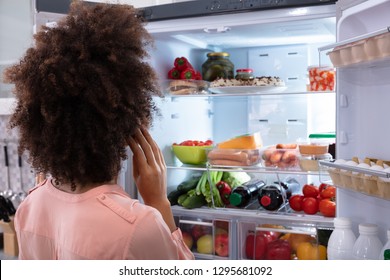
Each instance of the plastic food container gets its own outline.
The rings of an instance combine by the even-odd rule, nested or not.
[[[333,91],[335,88],[335,69],[331,67],[327,66],[320,67],[316,66],[310,66],[312,67],[308,67],[309,79],[309,91]]]
[[[333,158],[331,154],[327,153],[326,154],[320,155],[301,155],[299,158],[299,164],[302,170],[305,171],[319,171],[320,169],[318,161],[321,160],[327,160],[329,161]]]
[[[297,148],[293,149],[280,149],[275,146],[270,146],[265,148],[261,152],[261,157],[263,166],[268,167],[276,167],[284,169],[299,168],[299,152]]]
[[[209,83],[209,82],[201,80],[190,80],[180,79],[176,79],[174,80],[167,80],[162,83],[164,83],[163,88],[165,88],[165,92],[168,94],[173,95],[187,95],[206,94],[208,93]]]
[[[299,148],[299,152],[304,155],[323,155],[327,153],[330,153],[333,158],[335,157],[335,133],[317,133],[315,134],[310,134],[307,140],[298,140],[299,144],[298,146]]]
[[[308,143],[302,143],[304,144],[299,144],[299,152],[304,155],[322,155],[328,153],[329,148],[329,144],[323,143],[314,143],[316,144]]]
[[[231,149],[215,148],[206,150],[208,162],[212,165],[225,166],[251,166],[259,164],[261,161],[261,154],[260,149]]]

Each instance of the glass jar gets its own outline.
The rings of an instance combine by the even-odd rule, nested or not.
[[[234,78],[234,65],[229,59],[229,53],[225,52],[213,52],[207,54],[208,59],[202,64],[202,72],[203,80],[209,81],[213,81],[219,78],[223,78],[230,79]]]
[[[246,69],[238,69],[236,70],[236,74],[235,79],[247,80],[251,80],[254,79],[253,70],[249,68],[244,68]]]

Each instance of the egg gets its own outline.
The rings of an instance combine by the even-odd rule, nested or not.
[[[372,165],[369,169],[369,171],[383,171],[384,169],[384,167],[379,165],[373,164],[375,165]],[[371,176],[373,175],[367,174],[365,175],[367,176]]]
[[[350,160],[351,161],[346,161],[344,164],[344,166],[353,167],[357,166],[358,164],[357,162]],[[345,170],[341,170],[341,172],[349,172],[351,171],[347,170],[343,169]]]
[[[337,161],[336,159],[334,163],[337,164],[345,164],[346,162],[346,160],[342,159],[337,159]]]
[[[360,163],[356,166],[357,168],[368,169],[371,167],[369,164],[362,162],[364,163]],[[354,175],[361,173],[359,172],[353,172]]]

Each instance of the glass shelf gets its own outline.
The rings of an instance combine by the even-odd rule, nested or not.
[[[280,174],[311,175],[320,176],[327,172],[323,170],[315,171],[306,171],[295,169],[281,169],[274,167],[265,167],[260,165],[250,166],[231,167],[223,166],[214,166],[210,165],[208,166],[205,164],[201,165],[177,164],[167,164],[167,169],[189,170],[198,171],[214,171],[237,172],[259,173],[272,174]]]
[[[179,95],[175,95],[169,94],[165,95],[165,97],[169,97],[173,100],[177,98],[210,98],[231,97],[245,97],[260,96],[281,95],[296,95],[294,94],[300,95],[321,94],[329,94],[336,93],[333,91],[299,91],[283,90],[285,91],[277,92],[273,92],[267,93],[266,91],[257,93],[250,92],[246,93],[237,93],[215,94],[210,92],[205,94],[199,94]]]

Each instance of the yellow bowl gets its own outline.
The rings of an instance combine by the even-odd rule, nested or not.
[[[207,148],[211,148],[213,146],[190,146],[172,145],[172,150],[175,155],[182,163],[187,164],[193,164],[195,165],[202,164],[206,163],[207,160],[206,151]]]

